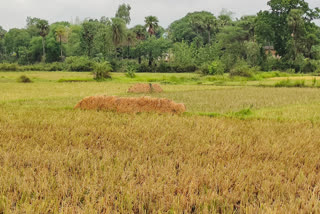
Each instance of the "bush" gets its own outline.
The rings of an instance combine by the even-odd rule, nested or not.
[[[26,71],[45,71],[45,64],[32,64],[34,65],[29,65],[23,66],[23,70]]]
[[[193,65],[174,65],[172,66],[171,67],[171,72],[178,73],[186,73],[195,72],[197,70],[197,66]]]
[[[152,65],[151,67],[149,66],[147,65],[149,64],[143,63],[141,64],[140,64],[137,70],[139,72],[146,73],[150,73],[154,71],[154,67]]]
[[[208,66],[208,70],[209,74],[214,75],[223,75],[225,71],[225,66],[220,60],[216,60],[214,61]]]
[[[72,57],[67,57],[65,63],[66,61],[67,70],[72,71],[93,71],[94,67],[95,64],[93,60],[91,60],[87,57],[81,56],[82,57],[74,56]],[[109,62],[108,64],[110,65]]]
[[[156,72],[161,73],[171,73],[172,71],[172,66],[169,66],[171,65],[165,62],[161,62],[159,66],[156,68]]]
[[[200,70],[203,75],[208,75],[209,73],[209,64],[205,63],[200,66]]]
[[[247,63],[244,61],[239,61],[230,71],[230,76],[232,77],[236,76],[247,77],[253,77],[254,74]]]
[[[149,72],[166,73],[182,73],[195,72],[197,69],[198,68],[194,65],[184,65],[172,64],[164,62],[162,62],[157,66],[149,66],[146,64],[145,63],[141,64],[140,65],[137,69],[138,72]]]
[[[95,80],[100,80],[109,79],[111,78],[110,73],[112,71],[112,67],[110,63],[106,61],[105,62],[99,63],[95,63],[94,68],[93,75]]]
[[[58,62],[54,62],[54,63],[49,64],[45,67],[47,67],[46,70],[49,71],[61,71],[66,70],[66,68],[65,63]]]
[[[286,79],[288,80],[283,80],[279,82],[278,81],[275,85],[275,87],[303,87],[307,86],[305,84],[305,80],[297,80],[294,82],[290,81],[292,80]]]
[[[128,66],[126,69],[126,76],[130,78],[135,78],[136,77],[135,73],[136,71],[134,67],[132,66]]]
[[[317,70],[320,66],[320,62],[315,60],[305,59],[304,64],[302,70],[303,73],[313,73],[317,71]]]
[[[279,60],[273,56],[269,55],[268,55],[264,61],[263,60],[262,67],[261,65],[263,71],[271,71],[275,70],[279,68],[279,62],[278,62]]]
[[[2,63],[0,65],[0,71],[17,71],[21,70],[21,68],[18,64]]]
[[[17,80],[17,82],[24,83],[31,83],[32,82],[30,78],[25,75],[21,75]]]

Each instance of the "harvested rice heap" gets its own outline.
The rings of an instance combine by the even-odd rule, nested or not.
[[[161,89],[160,85],[156,84],[144,84],[141,83],[137,84],[133,86],[128,89],[128,93],[159,93],[163,92],[162,87]]]
[[[75,107],[75,109],[92,110],[98,110],[113,111],[121,113],[131,113],[148,112],[165,113],[180,114],[186,111],[186,108],[184,104],[179,104],[172,101],[168,99],[158,98],[145,97],[135,98],[122,98],[114,96],[93,96],[82,99]]]

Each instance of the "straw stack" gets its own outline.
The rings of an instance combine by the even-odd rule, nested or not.
[[[186,111],[186,108],[184,104],[179,104],[172,101],[168,99],[160,98],[143,97],[137,98],[122,98],[114,96],[93,96],[82,99],[75,107],[75,109],[92,110],[99,110],[112,111],[120,113],[131,113],[148,112],[165,113],[180,114]]]

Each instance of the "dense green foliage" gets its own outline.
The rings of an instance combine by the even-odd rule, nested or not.
[[[233,75],[239,75],[250,76],[254,70],[270,71],[275,70],[292,70],[305,73],[319,71],[320,49],[320,28],[313,21],[320,18],[320,12],[318,8],[313,9],[303,0],[270,0],[268,4],[271,10],[261,11],[255,16],[244,16],[239,19],[233,19],[231,12],[223,11],[217,16],[207,11],[202,11],[190,13],[180,19],[175,21],[166,29],[160,26],[158,18],[152,15],[145,18],[145,23],[129,28],[131,6],[127,4],[120,5],[114,17],[97,19],[88,19],[78,23],[59,22],[50,24],[45,20],[37,18],[28,17],[26,27],[22,29],[11,29],[7,32],[0,25],[0,63],[17,63],[13,65],[4,64],[0,66],[1,70],[35,70],[39,68],[46,70],[92,71],[96,62],[110,62],[113,70],[125,72],[129,66],[138,72],[193,72],[198,70],[205,74],[221,74],[229,72]],[[41,63],[49,63],[44,67]],[[21,65],[26,65],[22,69]]]

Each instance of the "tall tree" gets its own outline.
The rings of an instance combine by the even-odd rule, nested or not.
[[[186,16],[181,19],[174,22],[169,26],[169,37],[174,41],[182,42],[183,41],[187,41],[190,43],[196,40],[202,43],[206,44],[211,42],[212,38],[218,31],[218,23],[216,17],[212,13],[205,11],[197,12],[187,14]]]
[[[152,36],[150,37],[144,41],[139,43],[139,44],[137,47],[139,53],[140,53],[147,58],[149,63],[147,64],[151,67],[155,59],[162,56],[163,53],[168,50],[171,45],[170,41],[166,39],[162,38],[158,39],[154,36]]]
[[[115,47],[119,47],[119,46],[123,41],[125,37],[126,33],[126,28],[124,20],[120,18],[112,18],[111,28],[112,36],[112,40],[115,46]]]
[[[95,46],[98,52],[101,53],[104,58],[108,56],[108,55],[113,49],[112,37],[111,30],[111,22],[110,25],[105,23],[101,23],[99,26],[96,37],[95,38]]]
[[[0,39],[3,39],[6,33],[7,33],[5,29],[4,30],[2,26],[0,26]]]
[[[218,17],[218,24],[220,28],[225,27],[223,26],[230,25],[232,22],[232,18],[233,12],[229,11],[225,9],[223,9],[220,13],[220,15]]]
[[[26,22],[26,28],[29,33],[31,37],[38,36],[39,34],[39,30],[37,26],[37,24],[40,20],[39,18],[33,17],[27,17]]]
[[[268,12],[272,28],[275,33],[274,42],[273,42],[276,50],[281,56],[285,56],[288,52],[287,48],[291,46],[287,43],[291,41],[292,37],[291,35],[293,30],[290,30],[290,26],[288,23],[289,20],[288,17],[290,15],[290,11],[296,9],[300,11],[303,17],[304,23],[309,26],[313,20],[319,18],[320,11],[319,8],[311,9],[306,1],[302,0],[270,0],[268,3],[272,11]]]
[[[257,15],[256,19],[255,20],[255,33],[257,41],[264,46],[269,46],[274,45],[273,43],[275,39],[275,31],[273,30],[273,26],[272,19],[270,19],[270,15],[268,11],[260,11]]]
[[[204,26],[207,32],[208,36],[208,41],[209,45],[211,43],[211,39],[212,33],[216,33],[218,30],[218,24],[216,19],[212,14],[208,14],[204,16]]]
[[[6,32],[7,34],[6,30],[3,29],[1,25],[0,27],[0,61],[2,60],[4,55],[5,55],[4,39]]]
[[[127,56],[129,59],[130,55],[130,47],[134,45],[135,45],[137,38],[136,39],[136,34],[135,32],[131,30],[127,30],[126,34],[126,38],[127,52]]]
[[[98,27],[100,23],[98,21],[92,20],[88,20],[90,21],[85,21],[82,25],[82,31],[81,36],[82,46],[86,49],[87,53],[87,56],[91,57],[94,43],[94,39],[96,35]]]
[[[45,37],[48,35],[49,31],[49,26],[48,21],[40,19],[41,20],[37,20],[36,25],[39,31],[39,33],[42,38],[42,44],[43,52],[42,61],[45,61],[46,57],[45,46]]]
[[[291,47],[293,52],[293,60],[295,60],[296,59],[299,52],[303,51],[302,48],[303,47],[299,47],[299,41],[301,42],[300,44],[301,45],[302,45],[304,37],[305,37],[305,26],[304,21],[302,16],[304,12],[298,9],[292,9],[289,13],[288,17],[287,18],[288,25],[291,33],[292,41],[293,46]]]
[[[145,22],[147,29],[148,27],[148,32],[150,36],[155,35],[156,31],[156,29],[158,26],[159,21],[157,17],[153,16],[147,16],[149,17],[145,17]]]
[[[255,41],[255,32],[256,24],[255,19],[256,21],[256,16],[244,16],[237,22],[238,26],[239,26],[248,32],[248,36],[247,40],[250,40]]]
[[[19,52],[19,49],[24,48],[22,49],[27,49],[29,45],[31,38],[27,30],[25,29],[20,29],[12,28],[14,29],[10,29],[6,34],[4,38],[4,44],[6,48],[7,53],[11,55],[16,55],[16,57],[18,60],[20,56]]]
[[[123,4],[121,5],[120,5],[118,9],[115,17],[118,18],[120,18],[124,20],[127,25],[130,24],[131,20],[130,15],[131,6],[128,4]]]
[[[63,52],[62,43],[63,43],[67,42],[69,33],[69,28],[65,26],[60,26],[56,28],[55,32],[58,42],[59,40],[60,50],[60,58],[63,59]]]
[[[136,34],[136,38],[139,40],[144,40],[146,37],[147,33],[146,28],[142,25],[136,25],[136,26],[132,28],[132,31]]]

